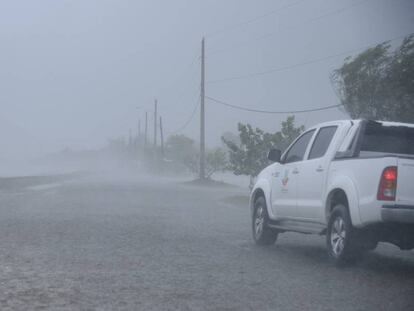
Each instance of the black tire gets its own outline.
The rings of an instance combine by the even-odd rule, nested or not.
[[[339,204],[334,207],[329,220],[326,237],[326,242],[329,256],[334,263],[339,266],[352,264],[360,259],[363,251],[359,243],[356,229],[352,225],[348,209],[343,204]]]
[[[274,244],[276,240],[278,235],[276,231],[268,227],[269,219],[267,211],[265,197],[261,196],[256,199],[254,203],[254,207],[252,219],[252,230],[253,238],[256,244],[261,245],[270,245]]]

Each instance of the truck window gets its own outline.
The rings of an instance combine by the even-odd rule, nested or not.
[[[373,152],[395,154],[401,154],[414,155],[414,128],[403,126],[385,126],[379,123],[369,123],[366,127],[361,146],[361,152]]]
[[[309,159],[313,159],[323,157],[325,154],[328,148],[337,129],[337,126],[330,126],[328,127],[324,127],[320,129],[315,139],[313,144],[309,155]]]
[[[303,160],[307,147],[315,131],[316,130],[311,130],[302,135],[292,146],[286,154],[284,163],[289,163],[301,161]]]

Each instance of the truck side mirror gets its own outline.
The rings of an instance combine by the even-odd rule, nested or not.
[[[277,149],[271,149],[268,154],[268,159],[273,162],[280,162],[282,153],[281,150]]]

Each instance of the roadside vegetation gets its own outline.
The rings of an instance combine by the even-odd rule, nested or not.
[[[239,136],[237,141],[227,138],[223,135],[222,140],[228,149],[229,161],[228,169],[236,175],[245,175],[249,176],[252,184],[255,178],[260,172],[264,168],[269,165],[269,161],[266,155],[271,148],[276,148],[283,150],[289,146],[291,142],[305,130],[304,126],[295,126],[295,116],[291,116],[281,123],[281,130],[275,133],[268,133],[259,128],[253,128],[252,125],[239,123],[238,126]]]
[[[394,49],[388,41],[366,50],[355,57],[348,57],[342,67],[334,71],[331,78],[345,111],[349,114],[351,118],[365,118],[377,120],[405,122],[414,123],[414,35],[410,35],[404,39],[400,46]]]
[[[388,41],[367,49],[356,56],[346,58],[343,65],[332,72],[330,79],[341,102],[343,110],[352,118],[363,118],[414,123],[414,34],[405,38],[399,46],[393,47]],[[196,178],[199,174],[199,142],[183,134],[168,136],[163,146],[155,146],[149,141],[145,142],[143,135],[134,137],[112,139],[108,140],[107,146],[99,150],[77,152],[69,150],[63,151],[54,158],[76,159],[85,158],[91,160],[104,157],[112,159],[114,164],[132,171],[139,167],[153,173],[171,175],[188,175]],[[269,164],[266,154],[272,148],[284,150],[305,130],[305,126],[295,124],[295,116],[288,116],[281,124],[279,131],[270,133],[249,123],[238,123],[236,133],[230,132],[224,133],[221,138],[222,146],[206,149],[206,180],[214,179],[214,174],[221,172],[230,172],[238,176],[243,175],[249,177],[251,185],[259,172]]]

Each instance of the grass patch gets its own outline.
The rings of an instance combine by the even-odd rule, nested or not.
[[[223,199],[222,198],[222,202],[233,205],[244,207],[248,207],[249,203],[249,196],[245,195],[236,195],[234,196],[227,197]]]

